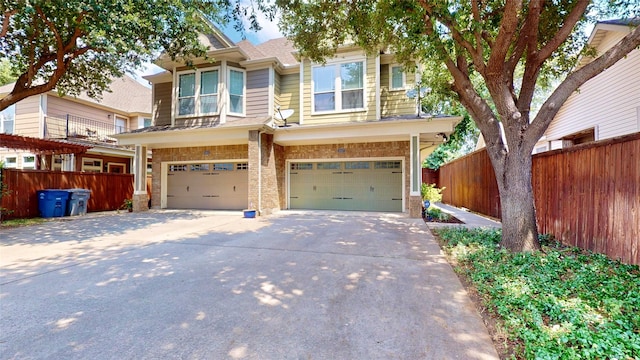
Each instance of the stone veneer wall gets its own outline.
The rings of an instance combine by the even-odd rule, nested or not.
[[[310,159],[336,159],[359,158],[404,157],[405,187],[404,191],[405,205],[405,211],[409,210],[411,203],[409,195],[410,171],[410,141],[393,141],[391,142],[355,143],[340,144],[316,145],[285,146],[282,158],[283,163],[287,160]],[[280,192],[282,208],[286,208],[286,195],[284,190]],[[286,173],[286,168],[279,173],[284,177]],[[282,182],[284,189],[284,179],[283,177]]]
[[[280,171],[277,166],[276,157],[276,146],[273,142],[273,134],[262,134],[262,148],[260,166],[261,164],[262,185],[262,189],[261,193],[262,197],[261,209],[264,214],[268,214],[281,209],[280,198],[281,185],[278,180],[278,172]]]
[[[152,208],[159,208],[161,205],[160,193],[161,194],[161,162],[198,161],[221,161],[235,159],[248,159],[248,145],[229,145],[227,146],[202,146],[196,147],[174,148],[152,149]]]
[[[248,181],[249,197],[249,204],[255,209],[259,210],[261,215],[267,215],[280,210],[280,203],[279,188],[277,180],[277,172],[273,139],[273,134],[260,133],[256,130],[249,133],[249,144],[248,148],[249,166],[249,177]],[[259,135],[260,137],[260,150],[258,144]]]

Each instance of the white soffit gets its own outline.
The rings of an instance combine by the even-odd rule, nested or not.
[[[408,141],[411,134],[438,133],[442,132],[448,134],[452,132],[455,124],[461,119],[457,118],[429,119],[405,121],[385,121],[335,124],[295,126],[277,129],[274,136],[274,142],[284,146],[315,144],[328,144],[340,142],[365,142]]]

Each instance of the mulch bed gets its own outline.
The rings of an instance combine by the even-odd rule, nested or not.
[[[460,224],[464,224],[464,222],[463,222],[452,215],[449,215],[449,217],[447,220],[443,220],[435,218],[431,218],[423,217],[423,220],[427,223],[447,223]]]

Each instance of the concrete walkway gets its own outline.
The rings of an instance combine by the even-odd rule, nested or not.
[[[56,221],[29,227],[0,230],[0,359],[403,359],[498,359],[485,326],[422,219],[411,219],[401,214],[338,212],[284,212],[256,219],[243,219],[241,214],[194,211],[154,211],[98,215]]]
[[[470,228],[482,227],[493,228],[501,228],[501,223],[493,219],[468,211],[468,210],[441,203],[436,203],[435,206],[439,208],[444,212],[453,215],[465,224],[440,223],[436,222],[427,222],[428,228],[449,227],[463,226]]]

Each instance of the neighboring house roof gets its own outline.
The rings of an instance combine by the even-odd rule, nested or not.
[[[620,25],[629,26],[636,26],[640,25],[640,17],[633,17],[635,18],[621,19],[615,19],[603,21],[599,21],[598,23],[603,24]]]
[[[111,92],[105,91],[102,95],[102,99],[98,100],[91,98],[84,92],[75,98],[88,102],[111,108],[117,110],[129,113],[151,113],[151,104],[152,90],[127,75],[123,77],[115,80],[110,84]],[[0,95],[10,93],[13,89],[15,83],[11,83],[0,87]],[[54,89],[51,93],[57,93]]]
[[[587,44],[592,47],[598,49],[598,56],[606,51],[610,48],[608,47],[600,49],[603,41],[609,31],[626,32],[630,32],[632,28],[640,25],[640,17],[633,17],[635,18],[621,19],[615,19],[597,22],[589,37]],[[582,67],[590,62],[594,60],[594,57],[586,56],[579,59],[577,68]],[[609,45],[613,47],[613,44]]]
[[[110,85],[111,92],[103,92],[101,101],[93,99],[83,93],[76,98],[91,102],[130,113],[151,113],[151,104],[152,90],[129,76],[125,75],[124,77],[114,80]]]

